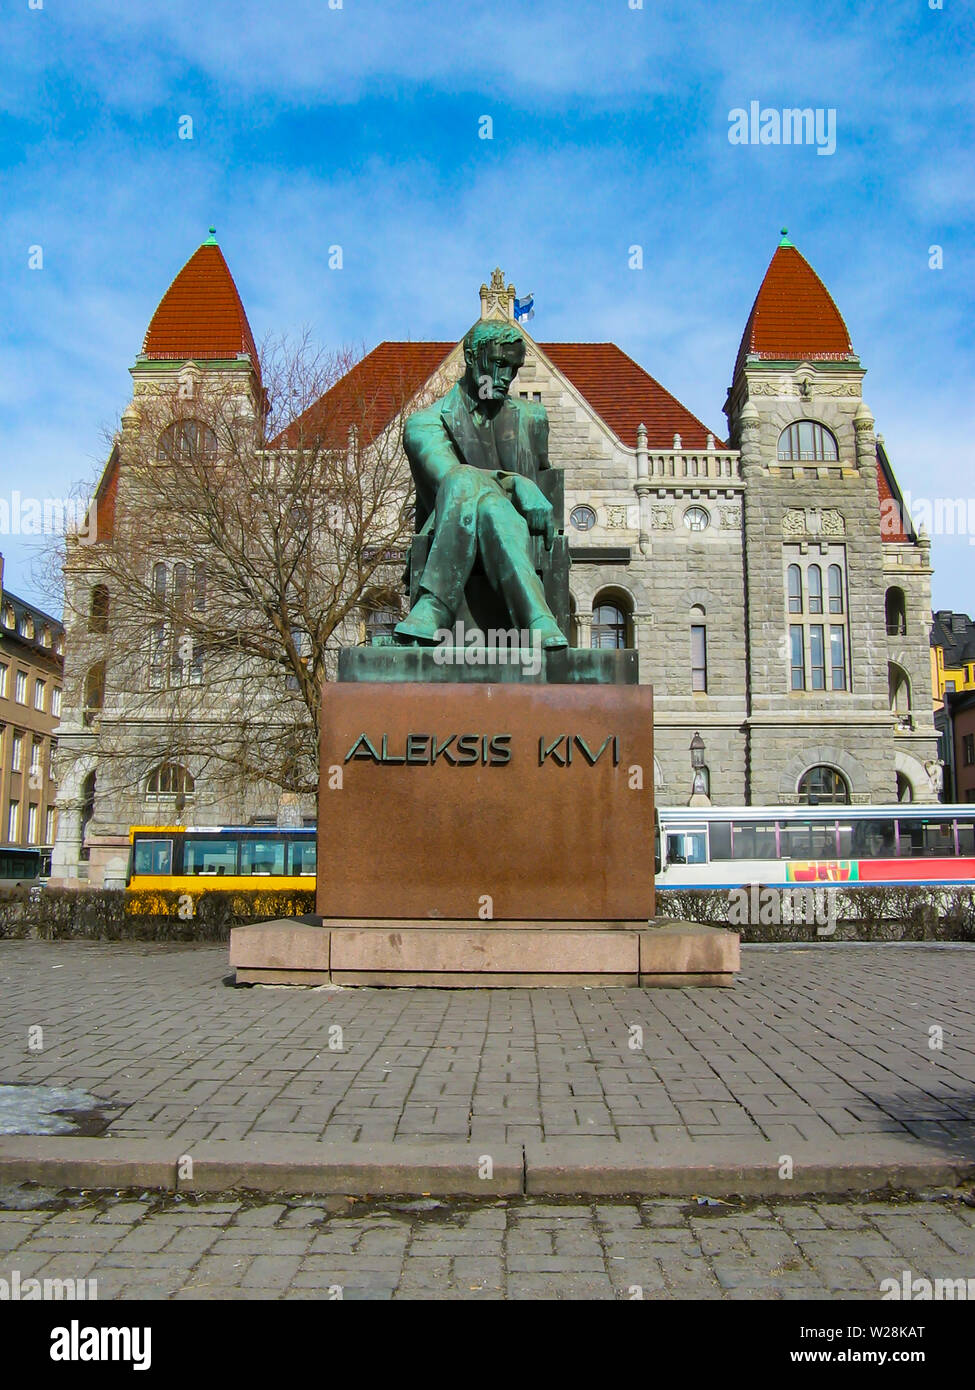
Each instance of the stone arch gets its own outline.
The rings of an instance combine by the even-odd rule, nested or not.
[[[900,749],[895,749],[894,764],[895,773],[904,777],[911,787],[913,801],[934,800],[930,777],[923,762],[915,756]]]
[[[911,714],[913,706],[913,696],[910,675],[904,667],[893,661],[888,661],[888,690],[889,708],[891,712],[903,717]]]
[[[851,798],[870,793],[869,779],[863,765],[846,750],[833,745],[808,745],[787,759],[780,774],[778,792],[780,800],[785,804],[794,804],[798,795],[799,782],[803,774],[814,766],[825,765],[833,768],[844,776],[849,784]]]

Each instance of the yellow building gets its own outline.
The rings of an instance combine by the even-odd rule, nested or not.
[[[931,656],[932,690],[935,709],[942,708],[946,693],[975,690],[975,625],[967,614],[940,610],[933,615],[930,652]]]

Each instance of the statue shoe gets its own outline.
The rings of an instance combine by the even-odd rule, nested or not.
[[[569,647],[568,640],[554,621],[549,618],[540,618],[532,622],[529,626],[529,632],[540,634],[543,650],[552,650]]]
[[[413,644],[436,645],[441,639],[439,635],[445,630],[449,630],[452,624],[452,616],[446,606],[435,595],[425,592],[420,596],[408,615],[394,628],[394,635],[399,643]]]

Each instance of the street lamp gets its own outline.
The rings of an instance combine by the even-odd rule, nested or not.
[[[691,765],[693,774],[690,805],[710,805],[708,772],[705,762],[705,744],[698,731],[695,732],[690,744]]]

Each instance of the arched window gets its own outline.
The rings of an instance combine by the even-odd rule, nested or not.
[[[188,419],[172,423],[164,430],[159,439],[157,447],[157,461],[180,462],[209,458],[217,453],[217,440],[213,430],[198,420]]]
[[[108,629],[109,609],[109,591],[106,585],[98,584],[93,587],[91,592],[88,629],[89,633],[106,633]]]
[[[184,766],[173,762],[167,762],[159,765],[150,772],[146,785],[146,798],[175,798],[191,795],[195,789],[195,783],[193,778]]]
[[[707,652],[707,631],[705,621],[706,612],[702,605],[694,605],[691,609],[690,644],[691,664],[691,691],[698,693],[707,693],[708,685]]]
[[[87,861],[90,857],[90,848],[85,844],[87,828],[94,815],[96,784],[96,775],[93,770],[84,779],[81,790],[81,846],[79,858]]]
[[[152,589],[155,600],[161,605],[165,600],[167,585],[167,566],[162,562],[158,562],[153,566],[152,577]]]
[[[817,765],[807,770],[800,779],[798,786],[799,801],[809,805],[826,804],[850,804],[849,785],[845,777],[834,768],[824,765]]]
[[[801,568],[797,565],[793,564],[788,566],[788,601],[790,613],[801,613],[803,610]]]
[[[906,605],[904,591],[898,587],[891,587],[886,591],[885,600],[886,633],[891,636],[906,635]]]
[[[593,617],[591,633],[591,647],[595,649],[622,649],[626,647],[627,627],[627,615],[621,607],[614,603],[602,603],[593,608]]]
[[[844,610],[842,571],[839,565],[833,564],[828,567],[828,590],[829,612],[833,614],[843,614]]]
[[[104,704],[105,682],[105,664],[100,662],[91,667],[86,675],[84,697],[83,722],[86,726],[90,726],[96,716],[102,709]]]
[[[819,614],[823,613],[823,599],[822,572],[819,564],[811,564],[808,569],[807,576],[809,607],[810,613]]]
[[[910,680],[906,671],[896,663],[888,662],[888,680],[889,710],[904,719],[910,716],[912,705]]]
[[[836,439],[829,429],[818,422],[807,420],[800,420],[786,427],[780,435],[778,445],[778,460],[783,461],[805,462],[837,461],[838,455]]]

